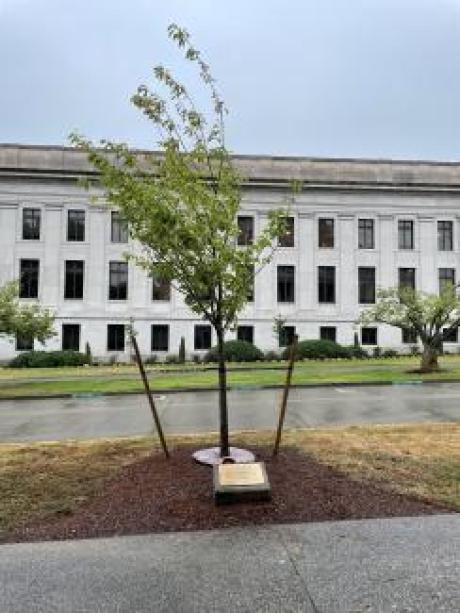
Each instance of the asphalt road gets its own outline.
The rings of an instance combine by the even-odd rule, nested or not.
[[[331,387],[291,390],[285,425],[289,427],[307,427],[328,425],[460,421],[460,384],[443,383],[430,385],[405,385],[354,387]],[[86,398],[0,401],[0,441],[61,440],[71,438],[89,438],[153,433],[153,423],[145,396],[133,395]],[[174,434],[213,431],[218,429],[217,392],[196,391],[183,393],[166,394],[158,398],[157,402],[165,433]],[[235,390],[228,393],[230,428],[234,430],[251,429],[269,429],[275,427],[281,390]]]
[[[452,613],[460,610],[460,515],[334,522],[252,528],[72,541],[9,545],[0,546],[0,604],[2,613],[84,613],[198,612],[203,613],[285,612],[327,613],[358,612]]]

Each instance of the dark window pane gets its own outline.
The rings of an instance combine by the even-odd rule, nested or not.
[[[85,210],[68,210],[67,237],[67,241],[85,241]]]
[[[284,326],[279,333],[279,347],[285,347],[291,345],[294,339],[295,333],[295,326]]]
[[[334,248],[334,219],[330,218],[321,218],[318,222],[318,244],[320,248]]]
[[[398,220],[398,249],[414,249],[413,221],[409,220]]]
[[[107,347],[108,351],[124,351],[125,347],[125,326],[122,324],[109,324],[107,327]]]
[[[159,278],[158,276],[152,275],[152,301],[169,301],[171,292],[170,282],[166,280]]]
[[[109,300],[126,300],[128,293],[128,264],[125,262],[110,262],[109,267]]]
[[[128,243],[128,226],[127,222],[123,219],[119,211],[111,211],[111,242],[116,243]]]
[[[39,260],[33,259],[20,259],[20,279],[19,298],[38,298],[39,269]]]
[[[417,333],[412,329],[407,328],[402,330],[402,342],[405,344],[416,344],[418,339]]]
[[[325,266],[320,266],[318,269],[318,301],[321,303],[335,303],[335,267]]]
[[[377,327],[363,327],[361,330],[361,343],[364,345],[377,345]]]
[[[33,350],[34,346],[34,341],[33,337],[21,335],[17,334],[19,335],[16,335],[16,350],[19,351],[29,351]]]
[[[320,339],[323,340],[327,340],[331,341],[336,342],[336,327],[328,326],[321,326],[320,329]]]
[[[247,301],[249,302],[253,302],[254,300],[255,277],[254,273],[254,269],[252,266],[249,270],[250,278],[249,283],[249,287],[247,295]]]
[[[22,238],[26,240],[40,240],[40,234],[41,210],[36,208],[23,208],[23,215]]]
[[[410,288],[415,290],[415,268],[399,268],[399,289],[406,288]]]
[[[451,329],[447,328],[443,328],[443,341],[446,342],[457,343],[458,341],[458,328]]]
[[[83,299],[84,277],[84,261],[79,260],[73,261],[65,261],[65,275],[64,298],[67,299]]]
[[[294,247],[294,217],[287,217],[285,221],[285,229],[283,234],[279,236],[278,245],[281,247]]]
[[[359,296],[359,304],[370,304],[375,303],[375,268],[371,267],[359,267],[358,270]]]
[[[286,302],[291,303],[295,301],[295,270],[294,266],[278,266],[277,273],[278,271],[277,288],[277,296],[278,302]]]
[[[239,245],[249,245],[253,243],[254,235],[254,221],[253,217],[249,216],[238,216],[237,220],[239,231],[237,243]]]
[[[438,221],[437,225],[438,229],[438,250],[447,251],[451,251],[453,248],[453,225],[452,221]]]
[[[208,325],[196,325],[194,332],[194,346],[195,350],[205,350],[211,348],[211,327]]]
[[[151,325],[151,351],[169,351],[169,325]]]
[[[439,268],[439,293],[441,294],[445,289],[454,287],[456,282],[455,279],[455,269],[451,268]]]
[[[249,342],[249,343],[253,344],[253,336],[254,330],[253,326],[242,325],[237,327],[237,339],[243,341]]]
[[[358,245],[359,249],[374,249],[374,219],[359,219],[358,226]]]
[[[62,329],[62,349],[65,350],[80,351],[80,324],[63,324]]]

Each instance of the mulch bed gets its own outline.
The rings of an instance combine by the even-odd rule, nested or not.
[[[265,462],[273,494],[271,502],[247,503],[216,507],[213,501],[211,468],[193,463],[191,454],[197,447],[183,446],[174,450],[169,461],[158,453],[124,468],[98,495],[78,509],[74,514],[24,526],[8,538],[9,542],[94,537],[160,532],[208,529],[262,524],[408,516],[449,512],[446,507],[395,493],[371,483],[358,482],[320,463],[298,450],[285,447],[276,460],[271,459],[269,448],[251,448]]]

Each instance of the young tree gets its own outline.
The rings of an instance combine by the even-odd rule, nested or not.
[[[13,337],[17,335],[25,337],[37,339],[42,343],[48,338],[52,337],[55,333],[53,329],[54,318],[52,314],[49,310],[41,308],[38,304],[20,304],[18,296],[18,283],[13,281],[7,283],[0,288],[0,336]]]
[[[155,66],[153,73],[161,94],[141,84],[131,101],[160,129],[159,153],[132,152],[124,145],[102,140],[99,148],[78,135],[71,135],[72,143],[83,149],[98,172],[108,204],[117,207],[129,225],[130,236],[140,242],[142,253],[129,256],[148,272],[168,281],[182,293],[189,308],[212,325],[217,337],[219,360],[220,451],[223,457],[229,453],[225,358],[223,348],[225,333],[237,319],[238,314],[245,305],[254,274],[272,258],[274,238],[284,230],[286,211],[269,212],[267,224],[250,244],[243,247],[237,246],[238,231],[237,216],[241,200],[240,187],[241,179],[234,167],[225,144],[224,116],[227,112],[209,68],[201,54],[192,44],[188,32],[173,23],[168,29],[168,34],[185,56],[198,70],[201,81],[210,95],[210,108],[205,112],[198,111],[187,89],[163,66]]]
[[[439,369],[438,360],[443,340],[460,325],[460,298],[457,294],[456,287],[449,285],[438,295],[427,294],[406,287],[378,290],[376,304],[363,312],[359,321],[364,324],[375,323],[384,323],[405,330],[411,331],[419,337],[423,347],[420,368],[421,372],[432,372]]]

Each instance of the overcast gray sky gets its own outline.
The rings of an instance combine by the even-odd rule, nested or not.
[[[150,67],[160,62],[182,71],[180,59],[165,33],[171,20],[187,27],[210,63],[230,112],[227,125],[228,144],[234,152],[258,154],[460,160],[460,0],[37,0],[0,0],[0,142],[67,144],[68,133],[75,129],[94,139],[107,138],[126,141],[135,146],[155,148],[155,134],[128,101],[139,82],[149,82]]]

